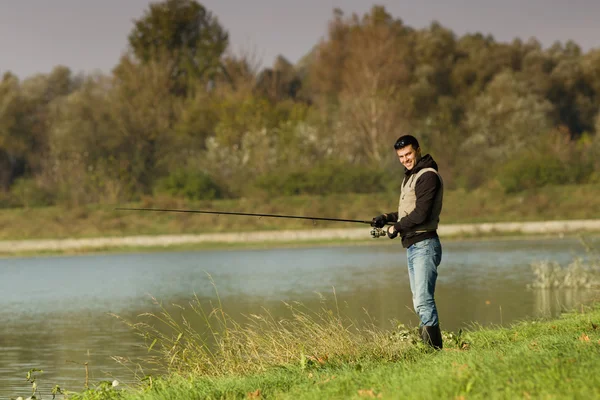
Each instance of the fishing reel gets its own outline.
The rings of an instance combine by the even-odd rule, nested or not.
[[[387,234],[384,228],[382,228],[374,227],[370,232],[372,238],[377,238],[385,236],[387,236]]]

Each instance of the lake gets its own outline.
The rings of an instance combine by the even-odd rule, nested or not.
[[[343,313],[357,319],[364,319],[364,307],[379,326],[391,328],[390,320],[395,319],[409,326],[417,326],[418,320],[413,312],[406,268],[406,254],[398,242],[381,242],[375,245],[334,246],[330,247],[203,251],[16,258],[0,259],[0,399],[31,395],[31,387],[24,378],[31,367],[45,370],[38,378],[41,395],[50,398],[49,388],[56,384],[69,390],[81,391],[85,381],[84,363],[88,363],[91,382],[117,379],[125,383],[132,381],[132,372],[113,360],[112,356],[135,357],[145,354],[140,338],[109,312],[130,319],[143,312],[156,311],[149,295],[167,303],[185,304],[195,293],[202,301],[218,301],[207,273],[213,279],[226,312],[233,317],[243,319],[242,314],[261,313],[261,307],[266,307],[276,316],[286,316],[283,301],[299,301],[311,309],[321,308],[319,293],[331,300],[334,291]],[[506,325],[525,318],[557,315],[563,308],[571,308],[593,299],[594,293],[584,290],[534,290],[525,288],[533,279],[530,263],[539,260],[553,260],[565,265],[576,256],[585,256],[583,246],[574,238],[533,240],[442,241],[444,254],[440,268],[436,296],[442,329],[455,331],[475,323],[483,325]]]

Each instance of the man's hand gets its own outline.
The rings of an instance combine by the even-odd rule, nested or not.
[[[387,222],[387,214],[382,214],[372,219],[371,225],[372,227],[383,228]]]
[[[392,225],[387,228],[387,235],[389,239],[393,239],[397,237],[399,233],[400,232],[396,230],[395,226]]]

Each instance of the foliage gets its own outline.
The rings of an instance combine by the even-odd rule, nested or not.
[[[496,75],[486,88],[485,92],[475,98],[472,108],[467,111],[465,124],[467,129],[471,134],[465,143],[465,150],[474,153],[485,151],[489,160],[504,160],[518,149],[531,145],[538,141],[540,137],[550,129],[550,122],[548,116],[551,109],[550,103],[531,93],[526,83],[518,81],[512,73],[501,73]]]
[[[185,95],[187,91],[187,86],[197,80],[203,80],[205,83],[215,78],[217,74],[221,73],[221,63],[220,59],[228,45],[228,34],[213,15],[203,6],[194,0],[166,0],[161,2],[151,3],[145,15],[134,22],[135,26],[129,35],[129,43],[136,58],[145,64],[162,60],[166,57],[169,61],[170,69],[170,77],[176,82],[172,87],[173,94]]]
[[[519,158],[520,149],[537,147],[541,137],[549,131],[551,126],[549,118],[550,103],[535,95],[530,93],[526,83],[518,81],[513,74],[508,72],[496,75],[486,88],[485,92],[475,98],[470,109],[465,112],[465,127],[468,134],[459,150],[469,155],[461,164],[465,170],[464,176],[468,183],[467,187],[477,187],[491,178],[490,173],[494,168],[469,168],[469,165],[501,165],[508,160],[518,163],[525,163],[527,160]]]
[[[166,193],[172,196],[185,198],[191,200],[210,200],[224,198],[224,191],[210,175],[202,171],[188,171],[183,169],[179,169],[170,174],[168,177],[164,178],[157,183],[156,189],[158,193]]]
[[[129,158],[130,154],[120,154],[119,143],[121,138],[113,133],[119,129],[111,111],[111,82],[107,77],[93,76],[85,79],[82,83],[80,89],[54,102],[48,109],[48,148],[41,162],[42,170],[38,175],[41,187],[53,193],[58,203],[72,205],[102,202],[115,202],[131,196],[131,183],[127,182],[129,175],[125,168],[124,159]]]
[[[280,170],[258,177],[255,183],[256,187],[273,196],[286,196],[304,194],[315,194],[320,195],[334,193],[369,193],[380,192],[388,190],[388,183],[389,177],[381,170],[377,168],[366,168],[350,164],[335,162],[329,162],[314,166],[308,170]]]
[[[228,31],[207,8],[195,0],[164,0],[151,3],[145,13],[134,21],[128,37],[130,48],[110,74],[75,75],[64,66],[20,80],[8,72],[0,80],[0,188],[4,205],[10,205],[11,186],[20,185],[19,178],[31,180],[41,192],[51,193],[56,204],[73,205],[135,201],[151,194],[159,182],[180,170],[205,171],[234,197],[265,193],[332,193],[361,190],[353,181],[362,179],[371,190],[379,190],[381,177],[398,167],[391,144],[400,134],[413,133],[420,138],[424,153],[432,154],[441,168],[448,188],[478,189],[492,186],[500,180],[510,192],[552,183],[599,182],[600,154],[600,50],[585,51],[571,41],[544,48],[535,38],[502,43],[483,33],[459,35],[436,21],[423,29],[414,29],[379,5],[362,14],[346,15],[340,8],[333,11],[327,35],[296,66],[280,54],[271,66],[261,67],[250,54],[235,54],[228,47]],[[349,166],[345,179],[332,180],[331,159]],[[560,130],[561,144],[549,144]],[[569,176],[563,176],[559,166],[568,167]],[[315,166],[323,166],[324,171],[318,174]]]
[[[15,205],[28,208],[29,207],[36,207],[53,205],[54,199],[52,193],[40,187],[36,181],[32,179],[20,178],[15,182],[11,188],[11,194],[15,201]]]
[[[563,185],[584,183],[590,178],[594,168],[593,161],[587,157],[586,149],[567,139],[561,138],[562,133],[558,132],[547,138],[545,142],[539,145],[541,152],[533,152],[528,149],[515,152],[516,156],[498,169],[497,179],[508,193],[543,187],[549,185]]]
[[[3,190],[7,190],[17,174],[17,161],[26,157],[27,149],[29,146],[29,138],[26,132],[25,120],[26,116],[25,109],[25,104],[18,79],[10,73],[6,73],[3,77],[0,83],[0,178],[0,184]]]
[[[569,172],[561,162],[556,158],[550,155],[534,155],[528,158],[520,157],[508,162],[500,169],[497,178],[508,193],[523,191],[523,190],[558,184],[569,183]]]
[[[32,388],[32,394],[27,398],[28,400],[43,399],[42,395],[40,392],[37,381],[38,381],[39,374],[43,374],[44,372],[43,370],[36,368],[32,368],[27,372],[26,377],[26,382],[30,383]],[[50,391],[53,400],[55,399],[57,395],[66,395],[69,393],[62,390],[60,386],[56,385]],[[17,400],[22,400],[24,397],[17,397]]]
[[[361,19],[355,15],[344,20],[342,11],[337,11],[335,18],[330,27],[329,41],[322,43],[316,51],[316,58],[311,68],[311,88],[318,102],[332,109],[333,123],[326,134],[331,135],[332,146],[339,155],[365,163],[370,162],[380,163],[384,159],[385,149],[407,128],[408,104],[408,87],[410,76],[408,61],[409,52],[407,28],[403,25],[401,20],[394,19],[383,7],[376,6]]]

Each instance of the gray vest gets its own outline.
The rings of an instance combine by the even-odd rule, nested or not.
[[[420,176],[428,172],[432,172],[436,174],[440,180],[441,185],[435,197],[430,217],[423,223],[414,227],[409,231],[414,232],[424,232],[437,230],[443,201],[443,182],[441,177],[437,171],[433,168],[425,168],[414,174],[411,175],[408,180],[404,179],[402,183],[398,209],[398,221],[405,216],[409,215],[416,208],[416,200],[415,185]]]

